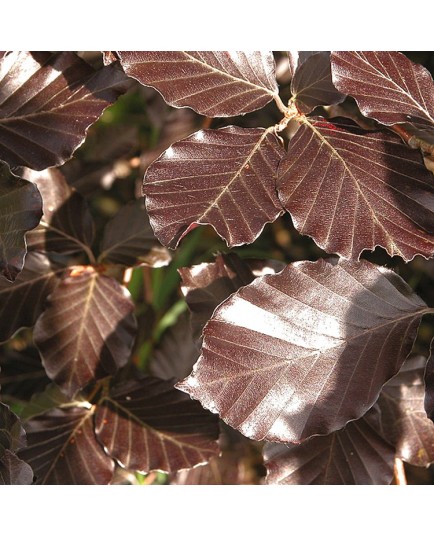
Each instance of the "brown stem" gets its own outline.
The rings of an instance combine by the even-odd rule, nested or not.
[[[415,135],[410,132],[408,132],[404,125],[400,124],[396,124],[389,127],[389,128],[400,136],[411,148],[416,149],[420,149],[424,153],[434,158],[434,145],[427,142]]]
[[[399,458],[395,458],[394,469],[394,473],[395,481],[397,485],[407,485],[407,481],[405,471],[403,460]]]

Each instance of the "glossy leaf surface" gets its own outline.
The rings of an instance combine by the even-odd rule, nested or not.
[[[384,386],[379,400],[384,437],[395,446],[398,457],[413,465],[422,466],[429,466],[434,460],[434,424],[427,416],[424,409],[424,398],[425,392],[423,378],[426,363],[426,359],[420,355],[408,359],[404,364],[399,373]]]
[[[317,434],[328,434],[345,426],[349,421],[361,417],[376,401],[384,383],[396,374],[411,349],[422,314],[430,311],[401,278],[391,271],[371,264],[365,261],[358,263],[343,261],[336,265],[320,260],[314,263],[307,262],[293,263],[278,274],[259,277],[249,285],[242,288],[217,308],[205,329],[202,354],[191,375],[176,386],[201,402],[203,406],[218,414],[228,424],[252,439],[280,442],[298,442]]]
[[[93,220],[86,201],[81,195],[70,187],[62,173],[56,169],[47,169],[40,173],[32,172],[28,173],[28,179],[37,185],[43,201],[43,217],[38,227],[26,235],[27,242],[29,250],[50,251],[65,254],[72,254],[80,252],[87,248],[92,244],[94,233]]]
[[[21,450],[19,454],[32,468],[36,477],[36,484],[68,484],[85,485],[92,484],[97,485],[108,484],[112,477],[114,469],[114,461],[104,453],[103,448],[98,442],[95,436],[92,410],[80,406],[67,408],[56,408],[27,421],[26,428],[28,445],[25,449]]]
[[[320,247],[331,253],[336,253],[346,258],[358,259],[363,250],[382,246],[391,256],[398,255],[408,261],[418,254],[428,257],[434,254],[434,187],[431,173],[426,169],[419,153],[405,146],[398,138],[387,132],[366,132],[346,120],[329,122],[318,118],[310,125],[302,125],[290,144],[287,156],[281,161],[277,186],[283,206],[290,212],[297,230],[312,237]]]
[[[311,112],[316,107],[322,105],[328,105],[340,103],[344,100],[346,95],[338,91],[333,84],[331,71],[330,56],[330,52],[318,52],[306,58],[297,69],[291,83],[291,92],[298,110],[306,114]]]
[[[235,116],[259,109],[266,105],[278,92],[274,71],[275,67],[272,52],[208,52],[164,51],[162,52],[118,52],[121,63],[126,73],[143,84],[154,87],[161,93],[168,104],[178,107],[189,106],[199,113],[210,117]]]
[[[212,456],[218,453],[217,441],[219,430],[217,417],[202,408],[200,404],[173,388],[173,383],[149,377],[142,380],[128,383],[116,389],[99,403],[96,413],[96,433],[98,438],[108,452],[124,466],[132,470],[145,471],[158,470],[170,472],[204,463]]]
[[[264,450],[265,464],[267,468],[267,484],[318,485],[385,485],[390,484],[393,478],[393,470],[395,453],[394,448],[379,435],[376,426],[372,426],[372,409],[368,418],[364,417],[355,421],[350,422],[345,428],[325,436],[316,436],[299,445],[267,444]],[[379,415],[374,415],[378,421]]]
[[[19,329],[23,327],[32,327],[44,309],[46,299],[58,284],[65,267],[51,261],[45,254],[38,252],[28,252],[24,268],[13,284],[0,277],[0,342],[6,341]]]
[[[67,276],[63,278],[49,298],[46,309],[39,318],[34,330],[34,340],[41,354],[43,364],[48,376],[59,385],[66,394],[72,396],[90,381],[113,374],[128,361],[135,336],[136,322],[133,312],[134,306],[126,289],[113,279],[99,274],[89,266],[72,268]]]
[[[408,122],[420,127],[434,127],[434,85],[432,77],[428,70],[422,66],[414,63],[401,53],[392,51],[382,52],[367,51],[363,52],[340,51],[332,53],[331,58],[332,62],[333,82],[339,90],[354,97],[357,102],[362,113],[367,116],[375,119],[384,124],[389,125]]]
[[[267,223],[275,220],[282,211],[275,189],[277,167],[284,151],[275,135],[270,131],[262,129],[247,129],[232,126],[217,130],[203,130],[173,145],[150,166],[145,176],[143,190],[146,197],[146,207],[156,235],[163,244],[175,249],[182,238],[198,224],[211,224],[230,247],[253,242]]]
[[[124,73],[112,65],[96,71],[72,52],[51,53],[47,52],[15,52],[4,56],[0,63],[0,158],[14,166],[26,166],[33,169],[41,170],[51,166],[62,164],[84,140],[88,127],[98,119],[106,107],[111,104],[125,91],[127,87]]]
[[[132,202],[122,207],[116,215],[105,227],[102,248],[102,252],[99,258],[100,261],[120,264],[128,266],[143,265],[154,267],[159,267],[167,265],[171,259],[170,253],[157,240],[150,225],[148,216],[145,209],[143,199]]]
[[[42,200],[37,187],[25,180],[20,179],[11,173],[8,166],[0,162],[0,275],[5,276],[9,281],[14,281],[22,269],[26,252],[25,233],[37,226],[42,216]]]

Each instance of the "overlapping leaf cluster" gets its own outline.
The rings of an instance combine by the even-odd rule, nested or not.
[[[104,52],[104,66],[92,67],[73,53],[9,53],[0,58],[0,207],[0,301],[0,340],[7,341],[22,327],[30,327],[40,360],[31,363],[53,382],[31,399],[26,411],[27,446],[11,439],[21,424],[6,405],[1,414],[0,474],[5,483],[30,483],[33,471],[37,483],[110,483],[118,466],[133,472],[190,470],[173,477],[174,483],[246,483],[256,481],[233,469],[248,466],[252,458],[244,442],[231,451],[220,435],[221,458],[217,458],[218,418],[250,439],[266,442],[263,453],[268,483],[390,484],[396,458],[425,467],[433,462],[433,388],[432,359],[410,355],[422,317],[432,311],[393,270],[359,259],[362,253],[379,247],[407,262],[418,256],[425,260],[434,256],[434,190],[432,174],[424,163],[433,158],[434,84],[429,72],[397,52],[289,52],[286,56],[291,79],[287,104],[280,97],[272,53],[214,52]],[[103,110],[128,89],[131,79],[156,89],[171,107],[188,107],[209,118],[235,117],[262,109],[274,100],[282,117],[275,126],[205,128],[173,143],[149,166],[144,177],[142,198],[122,208],[95,242],[93,219],[85,200],[55,167],[71,157]],[[229,248],[253,243],[267,226],[287,211],[296,227],[333,258],[287,264],[272,260],[243,260],[234,253],[218,255],[214,261],[180,269],[182,290],[191,314],[192,335],[185,315],[150,364],[151,376],[116,375],[129,364],[137,329],[135,305],[125,286],[125,269],[138,266],[160,267],[170,262],[169,248],[176,248],[196,226],[211,225]]]

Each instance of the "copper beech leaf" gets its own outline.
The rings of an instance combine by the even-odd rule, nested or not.
[[[204,330],[202,354],[189,377],[177,384],[178,388],[200,401],[205,408],[217,413],[226,423],[252,439],[280,442],[299,442],[313,435],[330,433],[343,427],[350,421],[361,417],[376,401],[384,383],[396,374],[412,347],[422,315],[430,311],[401,278],[390,270],[364,262],[342,261],[335,265],[322,259],[316,262],[301,262],[288,265],[281,273],[259,277],[238,291],[217,308]]]
[[[30,485],[33,481],[33,472],[30,466],[22,460],[13,452],[9,450],[2,450],[0,447],[0,485]]]
[[[19,418],[14,412],[12,412],[8,406],[0,402],[0,449],[7,449],[15,452],[19,449],[25,446],[26,440],[26,435]]]
[[[15,334],[20,328],[33,326],[44,309],[46,299],[50,293],[54,291],[66,267],[53,261],[45,254],[41,252],[29,252],[26,257],[24,268],[13,283],[0,278],[0,342],[4,342]]]
[[[199,340],[202,336],[202,331],[206,323],[210,318],[216,307],[242,286],[249,284],[258,275],[263,275],[257,272],[274,273],[284,268],[285,264],[278,261],[243,260],[234,253],[217,255],[213,263],[203,263],[190,267],[183,267],[178,270],[182,279],[181,289],[191,313],[191,323],[195,340]]]
[[[138,381],[132,381],[113,389],[111,393],[100,401],[96,413],[96,433],[99,440],[104,446],[106,451],[128,469],[147,472],[153,470],[172,472],[204,463],[219,452],[217,441],[219,433],[218,419],[212,414],[204,410],[200,404],[174,388],[173,382],[149,377]]]
[[[386,485],[392,483],[395,452],[394,448],[380,436],[374,419],[379,422],[379,411],[375,406],[366,416],[351,422],[343,429],[324,436],[313,437],[299,445],[267,444],[264,450],[264,456],[267,473],[266,483],[270,484],[315,485]]]
[[[227,52],[223,51],[209,52],[192,51],[132,52],[117,52],[121,63],[126,73],[143,84],[156,88],[162,95],[168,104],[177,107],[187,106],[199,113],[211,117],[236,116],[262,108],[279,93],[275,76],[275,64],[272,52]]]
[[[395,446],[397,455],[406,462],[418,466],[428,466],[434,462],[434,424],[427,416],[424,409],[424,399],[425,391],[423,378],[426,364],[426,359],[422,356],[413,356],[406,361],[397,375],[388,382],[383,388],[379,401],[381,413],[382,428],[384,432],[384,437]]]
[[[428,417],[434,422],[434,338],[431,342],[430,356],[427,362],[426,367],[424,378],[425,388],[424,408]]]
[[[97,485],[108,484],[113,476],[114,468],[114,462],[104,451],[96,438],[94,428],[94,409],[78,405],[65,408],[55,408],[28,420],[25,424],[27,435],[27,447],[19,452],[19,456],[31,466],[36,478],[35,484],[56,484],[63,485],[67,484],[86,485],[92,484]]]
[[[72,267],[49,297],[46,308],[36,323],[34,330],[34,341],[40,352],[43,364],[48,376],[59,385],[64,392],[71,397],[89,382],[113,374],[128,361],[136,333],[136,320],[133,313],[134,307],[127,290],[114,279],[100,274],[91,266]]]
[[[23,268],[26,251],[25,233],[37,226],[42,216],[42,199],[37,187],[26,180],[21,179],[10,172],[9,167],[0,161],[0,273],[10,281],[14,281]]]
[[[384,124],[389,125],[408,122],[421,128],[427,127],[434,128],[434,85],[432,77],[428,70],[422,66],[414,63],[401,53],[392,51],[377,52],[373,51],[360,52],[351,51],[332,52],[331,56],[333,79],[334,85],[341,91],[352,96],[357,102],[362,113]]]
[[[72,254],[88,250],[93,241],[94,233],[94,224],[86,200],[77,192],[69,186],[63,174],[54,167],[40,172],[36,172],[29,170],[25,173],[25,177],[37,186],[43,201],[43,217],[37,228],[27,233],[26,238],[29,250],[50,251],[65,254]]]
[[[265,130],[261,128],[248,129],[231,126],[216,130],[202,130],[185,139],[175,143],[158,158],[148,169],[144,179],[143,192],[146,197],[146,207],[156,235],[163,244],[175,249],[182,238],[193,228],[199,224],[211,224],[230,247],[253,242],[261,232],[266,223],[274,221],[282,211],[275,189],[277,167],[285,151],[271,129]]]
[[[102,246],[102,252],[99,258],[99,262],[107,262],[120,264],[128,266],[143,265],[154,267],[160,267],[169,264],[171,256],[167,249],[158,242],[149,223],[149,218],[146,212],[143,199],[140,199],[127,204],[121,208],[114,218],[105,226]]]
[[[409,262],[417,253],[427,258],[434,254],[434,186],[431,173],[425,168],[420,154],[400,142],[399,138],[388,132],[366,132],[348,120],[330,121],[317,118],[310,123],[305,122],[291,141],[287,156],[281,161],[277,186],[282,205],[290,212],[297,230],[312,237],[320,247],[331,253],[338,253],[341,257],[357,260],[364,249],[372,250],[377,246],[383,247],[391,256],[398,255]]]
[[[307,57],[298,67],[293,77],[291,84],[291,92],[298,110],[306,114],[311,112],[316,107],[322,105],[328,105],[340,103],[345,99],[346,95],[338,91],[333,84],[331,71],[330,56],[330,52],[319,52]]]
[[[199,356],[199,351],[193,339],[188,311],[179,316],[175,324],[171,326],[164,332],[158,345],[155,349],[149,368],[151,374],[159,378],[168,380],[174,378],[181,379],[190,373]]]
[[[39,170],[52,166],[62,164],[84,140],[88,127],[98,119],[106,107],[113,103],[128,87],[124,73],[113,64],[96,71],[89,65],[72,52],[13,52],[0,59],[0,158],[14,166],[25,166]]]

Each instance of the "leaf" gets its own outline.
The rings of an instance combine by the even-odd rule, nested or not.
[[[313,435],[331,433],[365,414],[377,399],[384,383],[396,374],[411,349],[422,315],[430,311],[401,278],[391,271],[368,263],[343,261],[334,266],[329,262],[320,260],[314,263],[305,261],[288,265],[281,273],[259,277],[249,285],[242,288],[217,308],[205,328],[202,354],[189,377],[177,384],[178,388],[201,402],[204,407],[218,414],[227,424],[253,439],[280,442],[299,442]]]
[[[425,389],[424,408],[428,417],[434,422],[434,338],[431,340],[430,355],[426,365],[425,373],[424,377]]]
[[[102,252],[99,258],[99,262],[107,262],[116,263],[128,266],[141,265],[156,267],[166,266],[171,261],[171,256],[167,249],[161,246],[157,240],[150,225],[142,198],[123,206],[112,220],[105,227],[102,245]]]
[[[293,77],[291,84],[291,92],[298,110],[306,114],[311,112],[316,107],[322,105],[327,105],[340,103],[345,99],[346,95],[338,91],[333,84],[331,71],[330,56],[330,52],[319,52],[307,57],[305,61],[298,67]]]
[[[136,321],[133,313],[134,307],[127,290],[114,279],[101,275],[90,266],[84,267],[79,266],[71,269],[50,296],[45,310],[36,323],[34,330],[34,341],[41,354],[42,362],[49,378],[58,384],[64,393],[71,397],[89,382],[113,374],[128,362],[136,331]]]
[[[262,108],[276,96],[278,91],[275,75],[275,66],[272,52],[208,52],[164,51],[162,52],[117,52],[126,74],[144,84],[156,88],[162,95],[168,104],[176,107],[189,106],[200,114],[210,117],[236,116]]]
[[[426,359],[421,356],[414,356],[406,361],[397,375],[388,382],[383,388],[379,401],[382,425],[385,439],[395,446],[398,457],[413,465],[428,467],[434,460],[434,423],[427,416],[424,409],[424,399],[425,391],[423,379],[426,363]]]
[[[75,149],[84,141],[88,127],[98,119],[106,107],[113,103],[127,88],[125,75],[113,64],[96,71],[72,52],[51,53],[47,52],[14,52],[4,57],[0,62],[0,158],[6,161],[12,166],[25,166],[38,170],[61,164],[70,158]]]
[[[8,406],[0,402],[0,449],[6,449],[15,452],[26,444],[26,435],[18,416],[10,410]]]
[[[189,268],[184,267],[178,270],[182,279],[181,289],[192,315],[193,339],[197,340],[201,338],[203,328],[217,306],[242,286],[249,284],[255,278],[248,264],[233,253],[218,255],[213,263],[202,263]]]
[[[50,382],[42,392],[36,393],[32,396],[30,400],[21,413],[21,417],[23,420],[27,420],[36,416],[44,413],[49,410],[56,408],[60,408],[64,409],[68,407],[76,406],[85,401],[84,397],[77,396],[72,400],[64,394],[56,384]]]
[[[291,78],[293,78],[296,71],[309,57],[321,51],[288,51],[289,68],[290,70]]]
[[[26,463],[20,459],[19,459],[17,455],[9,450],[4,450],[2,453],[0,448],[0,485],[30,485],[33,481],[33,473],[31,467]]]
[[[23,268],[26,251],[25,233],[37,226],[42,216],[42,200],[37,187],[27,181],[23,180],[11,173],[7,165],[0,162],[0,273],[10,281],[14,281],[19,273]]]
[[[36,477],[35,484],[66,484],[87,485],[91,484],[100,485],[110,483],[114,470],[114,461],[106,455],[95,437],[93,418],[93,409],[77,406],[63,409],[56,408],[29,420],[25,425],[27,435],[28,445],[25,449],[21,450],[19,454],[32,468]]]
[[[331,53],[333,82],[338,90],[354,97],[357,102],[362,113],[386,125],[409,122],[422,128],[426,126],[434,127],[434,86],[432,77],[428,70],[422,66],[414,63],[399,52],[376,52],[372,51],[360,52],[343,51]]]
[[[154,376],[167,380],[174,378],[181,379],[190,373],[199,356],[199,352],[193,340],[190,322],[190,317],[188,312],[179,316],[177,322],[165,331],[158,345],[155,349],[153,357],[150,364],[150,373]]]
[[[108,453],[112,456],[123,466],[131,470],[148,472],[154,470],[170,472],[204,463],[212,456],[218,453],[217,441],[219,430],[217,418],[203,409],[199,404],[173,388],[173,383],[150,377],[137,381],[129,382],[114,389],[109,396],[101,400],[96,411],[96,434]]]
[[[251,129],[230,126],[216,130],[202,130],[189,137],[174,144],[149,167],[144,179],[143,191],[146,198],[146,207],[157,238],[167,247],[176,248],[182,238],[196,225],[211,224],[230,247],[253,242],[261,232],[266,223],[273,221],[279,216],[282,210],[275,191],[275,181],[278,165],[285,152],[271,130]]]
[[[44,370],[37,350],[33,347],[29,347],[20,352],[10,349],[5,345],[0,345],[0,383],[3,397],[12,398],[12,400],[29,400],[33,394],[37,393],[43,390],[49,382]]]
[[[69,186],[63,174],[58,169],[47,169],[40,173],[29,170],[25,176],[37,186],[42,197],[44,214],[38,227],[26,235],[27,242],[29,250],[51,251],[64,254],[72,254],[86,251],[92,243],[94,234],[94,224],[86,200],[77,192]]]
[[[325,436],[316,436],[299,445],[266,444],[264,451],[265,464],[267,469],[267,484],[318,485],[341,485],[345,484],[366,485],[386,485],[391,483],[393,478],[394,456],[394,449],[378,433],[376,426],[372,424],[372,417],[379,421],[379,413],[375,407],[367,416],[355,421],[350,422],[345,428]]]
[[[17,330],[24,327],[32,327],[44,309],[46,297],[58,286],[60,276],[65,271],[65,266],[56,263],[43,253],[37,252],[29,252],[26,257],[24,268],[15,281],[11,283],[0,278],[0,342],[5,341],[14,335]]]
[[[357,260],[363,250],[382,246],[390,256],[398,255],[408,262],[418,254],[428,257],[434,254],[434,188],[431,174],[425,168],[420,155],[403,144],[393,135],[386,132],[366,132],[347,120],[330,122],[317,118],[311,124],[304,123],[291,141],[287,155],[281,162],[277,187],[282,205],[290,212],[297,230],[312,237],[320,247],[343,257]]]

